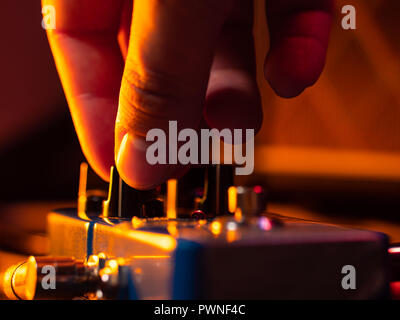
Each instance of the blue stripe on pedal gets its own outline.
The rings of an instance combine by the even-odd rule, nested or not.
[[[87,258],[91,255],[93,254],[93,241],[94,231],[94,227],[96,223],[97,222],[91,221],[90,220],[87,232],[87,244],[86,246]]]

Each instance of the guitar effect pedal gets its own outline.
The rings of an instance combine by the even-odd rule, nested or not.
[[[288,218],[266,211],[266,194],[261,186],[234,186],[232,167],[218,165],[192,169],[180,181],[172,180],[153,190],[141,191],[131,188],[121,180],[116,169],[112,168],[108,193],[87,188],[88,165],[82,163],[77,207],[55,210],[48,215],[48,230],[51,246],[51,258],[31,258],[27,264],[14,267],[9,276],[20,279],[18,288],[10,289],[15,298],[63,298],[82,297],[94,299],[372,299],[388,297],[390,274],[388,264],[388,241],[386,235],[376,232],[344,228]],[[43,268],[46,264],[55,266],[56,290],[43,290]],[[349,266],[355,270],[355,286],[343,287],[343,272]]]

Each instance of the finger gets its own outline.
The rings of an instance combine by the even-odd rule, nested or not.
[[[266,59],[265,70],[265,75],[271,86],[279,96],[290,98],[299,95],[304,89],[314,84],[319,77],[323,69],[326,55],[332,18],[333,0],[267,0],[266,5],[267,18],[270,31],[270,50]]]
[[[130,31],[132,23],[133,0],[124,0],[123,8],[122,9],[121,22],[119,31],[118,36],[118,42],[124,59],[126,59],[129,43]]]
[[[204,116],[209,126],[221,130],[225,128],[236,129],[253,129],[257,132],[260,128],[262,123],[262,110],[259,93],[256,81],[255,68],[254,43],[252,34],[253,20],[253,1],[243,0],[236,1],[230,17],[223,27],[218,43],[217,49],[212,68],[207,92]]]
[[[168,133],[168,120],[178,120],[178,129],[187,128],[196,128],[201,118],[208,78],[218,36],[222,25],[227,15],[230,1],[222,1],[204,0],[200,1],[150,0],[135,0],[133,14],[131,36],[120,93],[120,100],[116,126],[116,160],[118,169],[123,179],[133,187],[144,189],[161,183],[181,170],[176,164],[152,166],[146,161],[146,149],[149,144],[145,142],[146,133],[153,128],[159,128]]]
[[[122,1],[112,0],[104,0],[100,1],[90,0],[83,1],[79,0],[43,0],[42,5],[52,5],[56,8],[57,19],[56,30],[48,30],[48,37],[63,86],[77,133],[84,153],[89,162],[96,172],[105,179],[108,179],[110,167],[114,162],[114,128],[120,83],[123,69],[123,59],[118,45],[117,38],[122,5]]]

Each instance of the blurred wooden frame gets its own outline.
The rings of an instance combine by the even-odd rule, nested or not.
[[[282,147],[276,146],[262,146],[256,149],[255,164],[255,168],[256,174],[277,175],[289,176],[288,175],[308,177],[320,177],[351,180],[382,181],[400,182],[400,153],[393,153],[334,150],[329,149],[315,148]]]

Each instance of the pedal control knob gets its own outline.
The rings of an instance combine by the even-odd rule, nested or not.
[[[238,220],[247,220],[259,215],[266,209],[266,194],[264,189],[260,186],[249,187],[245,186],[235,186],[236,199],[236,203],[235,216]]]

